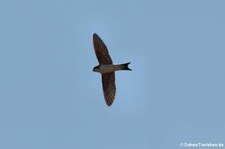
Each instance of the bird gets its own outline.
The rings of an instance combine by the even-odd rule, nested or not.
[[[107,106],[111,106],[115,98],[116,93],[115,76],[115,71],[124,70],[132,71],[131,70],[128,66],[130,63],[131,62],[120,64],[113,64],[113,62],[108,51],[107,47],[101,38],[95,33],[93,35],[93,44],[95,53],[99,63],[99,65],[95,66],[93,69],[94,72],[97,72],[101,74],[102,82],[102,86],[104,98],[107,105]]]

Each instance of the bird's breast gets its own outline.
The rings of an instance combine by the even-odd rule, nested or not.
[[[110,73],[117,70],[115,65],[110,64],[108,65],[100,65],[99,70],[100,73]]]

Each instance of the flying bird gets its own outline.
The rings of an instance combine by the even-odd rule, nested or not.
[[[114,65],[112,60],[109,54],[107,47],[99,36],[95,33],[93,35],[93,42],[95,53],[97,57],[99,64],[99,65],[94,67],[93,70],[95,72],[101,73],[102,79],[102,84],[105,101],[108,106],[111,106],[115,98],[116,91],[115,78],[115,71],[124,70],[132,70],[127,66],[131,63],[129,62],[127,63]]]

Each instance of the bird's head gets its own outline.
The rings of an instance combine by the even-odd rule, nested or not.
[[[99,66],[95,66],[93,69],[94,72],[99,72]]]

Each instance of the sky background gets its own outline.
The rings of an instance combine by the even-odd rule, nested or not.
[[[96,0],[41,0],[37,1],[23,0],[0,0],[0,149],[150,149],[181,148],[180,143],[225,143],[225,121],[224,117],[225,107],[225,1],[221,0],[135,0],[114,1]],[[92,37],[95,32],[101,37],[106,44],[114,63],[120,63],[131,62],[130,67],[133,71],[116,72],[117,95],[111,107],[106,106],[103,96],[101,82],[101,76],[97,73],[92,72],[93,67],[98,64],[93,48]]]

